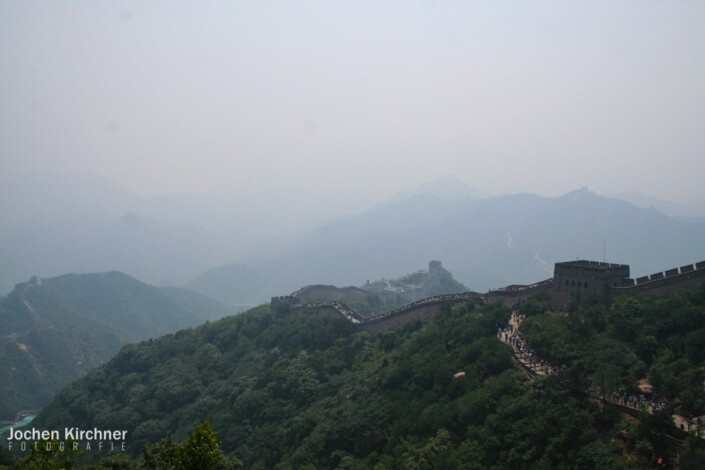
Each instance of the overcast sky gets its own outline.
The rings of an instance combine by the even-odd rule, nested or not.
[[[255,191],[299,186],[346,189],[383,196],[450,174],[487,192],[527,191],[554,196],[585,185],[602,194],[636,190],[671,200],[705,200],[705,1],[480,2],[342,1],[240,2],[8,1],[0,1],[0,174],[10,175],[41,170],[89,172],[108,177],[139,194],[224,191]]]

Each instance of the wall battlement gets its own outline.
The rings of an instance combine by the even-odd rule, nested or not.
[[[687,290],[697,288],[701,283],[705,281],[705,260],[691,265],[687,265],[646,276],[642,276],[635,279],[624,279],[622,285],[612,289],[612,294],[617,295],[627,293],[638,293],[644,295],[659,295]]]
[[[545,291],[549,293],[554,306],[566,305],[576,293],[587,296],[595,296],[606,301],[619,294],[637,294],[651,296],[679,292],[696,288],[705,281],[705,261],[700,262],[633,279],[629,277],[630,269],[628,265],[583,260],[555,263],[553,278],[528,285],[512,285],[498,289],[494,289],[485,294],[470,292],[441,295],[425,298],[373,317],[365,317],[340,301],[304,303],[297,296],[307,290],[318,286],[307,286],[288,296],[271,297],[271,313],[276,316],[306,309],[336,313],[350,321],[361,325],[363,329],[374,330],[394,325],[398,325],[417,319],[427,319],[442,304],[448,302],[455,303],[459,302],[497,300],[507,305],[514,305],[537,292]]]

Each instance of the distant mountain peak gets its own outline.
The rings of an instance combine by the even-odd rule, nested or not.
[[[613,195],[614,198],[623,200],[635,206],[646,209],[653,209],[672,217],[681,218],[705,218],[705,201],[679,202],[661,199],[638,191],[629,191]]]
[[[403,192],[397,195],[394,199],[403,199],[420,195],[430,195],[440,199],[451,200],[471,199],[482,198],[486,196],[484,193],[471,187],[454,175],[447,175],[437,180],[425,183],[412,190]]]
[[[574,190],[567,193],[558,198],[573,202],[579,202],[592,201],[600,199],[604,199],[604,197],[590,190],[587,186],[584,186],[579,189]]]
[[[584,186],[580,188],[569,192],[568,194],[580,195],[584,195],[591,194],[595,195],[597,194],[593,192],[586,186]]]

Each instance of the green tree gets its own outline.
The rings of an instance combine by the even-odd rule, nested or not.
[[[17,469],[22,470],[36,469],[49,470],[69,470],[77,467],[77,463],[85,452],[78,450],[74,450],[74,441],[70,440],[63,442],[56,440],[44,440],[42,441],[33,443],[30,447],[30,452],[17,463]]]
[[[186,438],[182,443],[175,443],[170,435],[160,441],[154,445],[146,447],[143,451],[143,459],[145,467],[152,470],[188,470],[192,469],[215,470],[234,470],[242,468],[242,464],[237,458],[226,458],[220,448],[221,441],[208,422],[204,421],[196,426],[193,433]]]
[[[402,456],[403,463],[403,467],[407,469],[421,470],[439,468],[443,468],[444,464],[448,459],[452,448],[450,435],[448,431],[444,429],[439,429],[434,437],[427,440],[425,445],[421,446],[407,442],[403,443],[406,450]]]
[[[90,466],[91,470],[140,470],[143,468],[138,460],[133,460],[126,454],[118,454],[110,455],[101,459],[97,464]]]
[[[14,464],[16,459],[14,455],[3,446],[0,446],[0,467],[5,466],[9,466]]]
[[[179,447],[179,460],[184,469],[194,469],[196,468],[205,470],[228,469],[240,468],[242,466],[240,462],[235,459],[226,459],[219,447],[221,442],[216,433],[206,421],[196,426],[194,431]]]
[[[170,434],[155,444],[144,448],[142,456],[146,468],[152,470],[158,470],[175,469],[178,465],[178,446]]]

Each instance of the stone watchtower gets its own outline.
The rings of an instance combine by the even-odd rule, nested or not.
[[[560,298],[562,302],[567,303],[570,299],[571,292],[579,293],[584,297],[594,296],[604,300],[608,300],[611,288],[622,286],[625,279],[629,278],[630,270],[628,265],[582,260],[563,262],[555,264],[552,290],[556,296]]]
[[[437,274],[441,271],[442,267],[442,262],[438,260],[434,260],[429,262],[429,274]]]
[[[275,318],[291,313],[293,309],[300,305],[300,300],[293,296],[282,296],[278,297],[271,297],[270,310],[272,314]]]

